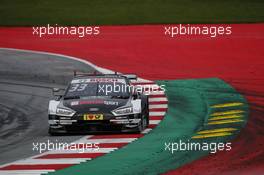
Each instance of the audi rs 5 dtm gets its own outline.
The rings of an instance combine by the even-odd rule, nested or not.
[[[71,132],[78,132],[76,133],[85,132],[116,131],[131,132],[140,132],[148,126],[149,122],[149,113],[148,96],[134,90],[131,90],[131,80],[136,79],[136,75],[108,74],[91,75],[87,74],[79,74],[73,78],[63,94],[58,96],[55,100],[50,100],[48,112],[49,132],[52,135]],[[60,89],[53,88],[54,93],[59,92]]]

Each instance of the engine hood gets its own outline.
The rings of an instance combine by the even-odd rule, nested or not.
[[[98,97],[100,98],[94,98],[78,99],[64,100],[63,102],[63,106],[73,109],[75,111],[80,114],[85,113],[109,113],[113,110],[119,107],[124,106],[129,103],[130,99],[114,99],[110,97],[106,97],[102,98]]]

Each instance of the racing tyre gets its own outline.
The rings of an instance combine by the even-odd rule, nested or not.
[[[49,131],[48,132],[50,136],[58,136],[63,134],[55,131],[54,130],[54,129],[49,128]]]
[[[141,116],[141,120],[139,124],[136,132],[139,133],[140,133],[145,129],[147,128],[148,124],[148,115],[147,117],[145,113]]]
[[[146,125],[146,129],[149,125],[149,105],[147,104],[145,116],[146,116],[147,124]]]

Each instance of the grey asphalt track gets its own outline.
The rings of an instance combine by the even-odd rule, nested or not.
[[[35,150],[33,152],[33,144],[45,142],[46,144],[49,141],[54,143],[65,142],[69,143],[83,137],[82,135],[54,136],[49,136],[48,133],[47,112],[48,102],[52,97],[52,87],[65,87],[69,81],[73,76],[73,71],[76,70],[83,72],[91,73],[95,71],[93,68],[83,63],[58,56],[53,56],[45,54],[41,54],[19,51],[0,49],[0,165],[38,154],[40,153]]]

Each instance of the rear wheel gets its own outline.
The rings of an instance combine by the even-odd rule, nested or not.
[[[147,116],[144,116],[143,123],[142,121],[143,126],[143,130],[147,128],[148,124],[148,121]]]
[[[143,131],[143,127],[142,120],[141,120],[137,128],[136,133],[141,133]]]
[[[137,133],[141,133],[143,130],[147,128],[149,122],[148,117],[149,116],[145,114],[148,113],[146,111],[142,113],[141,117],[141,121],[140,121],[138,126],[137,129]]]
[[[141,121],[139,123],[136,131],[137,133],[141,133],[144,129],[144,121],[141,117]]]
[[[147,122],[146,127],[146,129],[149,125],[149,105],[147,103],[146,109],[145,111],[147,112],[145,114]]]

